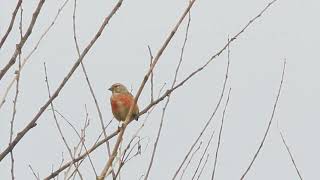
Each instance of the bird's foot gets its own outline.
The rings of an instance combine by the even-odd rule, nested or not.
[[[123,126],[124,122],[120,121],[119,120],[118,129],[119,131]]]

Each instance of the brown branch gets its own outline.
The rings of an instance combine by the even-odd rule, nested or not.
[[[177,23],[171,32],[158,52],[153,60],[153,62],[145,76],[136,95],[128,113],[126,119],[123,124],[121,128],[115,145],[112,152],[111,156],[107,162],[100,175],[97,179],[104,179],[108,171],[111,166],[113,161],[116,156],[119,147],[123,137],[125,129],[130,122],[130,118],[132,114],[134,105],[137,103],[138,98],[139,98],[146,83],[150,75],[158,61],[164,51],[182,22],[184,18],[191,8],[195,1],[196,0],[192,0],[187,7]]]
[[[294,159],[293,154],[292,154],[290,149],[283,135],[281,128],[279,126],[279,118],[277,121],[277,127],[279,131],[282,141],[286,148],[286,149],[290,156],[291,161],[293,164],[298,175],[300,179],[301,180],[303,179],[301,174],[298,168],[297,167],[297,166]]]
[[[150,89],[151,87],[150,92],[151,94],[150,98],[150,102],[153,102],[154,98],[153,92],[155,91],[153,90],[154,88],[153,78],[154,80],[153,75],[154,74],[152,70],[151,74],[150,81]],[[150,57],[150,66],[151,68],[153,57],[152,52],[150,47],[148,44],[148,49]]]
[[[14,158],[12,150],[10,153],[11,165],[10,174],[11,172],[11,179],[14,180],[15,179],[14,174]]]
[[[286,149],[290,156],[290,158],[293,164],[298,175],[300,179],[301,180],[303,179],[299,170],[300,169],[298,169],[293,156],[289,147],[286,142],[284,137],[281,131],[280,130],[280,134],[283,144],[285,145]]]
[[[13,141],[9,146],[5,148],[5,149],[0,155],[0,161],[9,153],[24,136],[31,129],[36,126],[36,123],[39,118],[45,110],[50,104],[59,94],[62,89],[68,81],[81,62],[94,44],[98,38],[99,38],[107,24],[108,24],[110,20],[120,7],[122,3],[122,0],[119,0],[117,4],[115,5],[113,9],[109,14],[110,15],[106,16],[103,22],[98,31],[90,42],[84,50],[81,55],[78,59],[74,64],[67,75],[60,84],[58,88],[55,91],[50,99],[41,107],[39,111],[23,130],[19,132]]]
[[[211,180],[215,179],[214,178],[216,167],[217,162],[218,158],[219,149],[220,145],[222,132],[223,128],[224,120],[225,115],[229,100],[230,96],[231,89],[230,87],[228,94],[227,100],[223,111],[222,119],[220,129],[219,131],[218,142],[215,154],[214,164],[213,171],[212,175]]]
[[[2,38],[0,42],[0,51],[1,49],[1,48],[6,40],[6,39],[11,31],[15,20],[16,15],[20,6],[21,6],[22,2],[22,0],[18,0],[17,4],[12,14],[12,17],[9,25],[7,30],[5,34]]]
[[[21,67],[21,53],[20,51],[19,56],[18,69],[15,74],[16,83],[16,87],[15,96],[13,102],[13,111],[12,118],[10,124],[10,132],[9,145],[12,141],[14,130],[14,123],[16,115],[16,109],[18,98],[19,92],[19,88],[20,72],[19,74]],[[14,180],[15,179],[14,174],[14,160],[13,151],[10,152],[11,162],[11,176],[12,180]],[[20,6],[20,20],[19,25],[20,39],[22,39],[22,24],[23,10],[21,4]]]
[[[229,95],[230,95],[231,88],[230,87],[229,91],[226,106],[225,104],[225,108],[223,112],[222,120],[219,132],[218,141],[218,142],[215,154],[214,165],[212,174],[212,178],[211,179],[213,180],[215,172],[218,155],[218,152],[219,150],[221,137],[223,125],[225,112],[229,99]],[[227,51],[227,55],[228,67],[230,64],[230,47],[228,44]],[[228,40],[229,42],[229,38],[228,36]]]
[[[267,136],[273,120],[275,112],[277,106],[281,91],[284,77],[286,64],[286,61],[284,61],[282,73],[281,80],[279,87],[279,89],[276,98],[273,108],[272,112],[267,128],[265,132],[262,140],[252,160],[247,168],[243,174],[240,179],[243,180],[251,168],[257,157],[259,153],[263,146]]]
[[[9,61],[5,66],[0,72],[0,81],[6,73],[10,68],[16,61],[16,59],[18,55],[21,51],[22,48],[30,35],[31,35],[32,31],[37,19],[41,9],[45,1],[46,0],[40,0],[32,16],[32,18],[28,28],[26,32],[20,41],[16,46],[15,52],[14,53]]]

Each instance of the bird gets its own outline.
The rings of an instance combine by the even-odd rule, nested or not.
[[[110,101],[112,112],[115,118],[120,122],[124,122],[132,104],[134,103],[134,98],[133,96],[123,84],[119,83],[115,83],[109,88],[108,88],[112,93],[111,98],[110,96]],[[132,119],[138,120],[139,109],[137,104],[135,104],[133,108],[133,110],[132,114],[130,118],[130,121],[134,120]]]

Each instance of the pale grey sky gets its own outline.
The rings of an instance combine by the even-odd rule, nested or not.
[[[319,179],[318,168],[320,146],[316,138],[320,136],[319,109],[320,96],[319,71],[319,57],[320,27],[318,22],[320,1],[278,0],[267,12],[250,27],[230,46],[231,52],[230,78],[227,87],[232,89],[229,105],[227,110],[216,172],[216,179],[239,179],[251,160],[260,143],[269,120],[280,82],[283,60],[287,58],[287,66],[281,95],[272,126],[263,148],[246,179],[298,179],[297,175],[280,137],[277,122],[282,129],[304,179]],[[182,13],[187,4],[187,0],[137,1],[124,1],[123,5],[107,27],[102,35],[84,59],[85,64],[101,108],[105,123],[112,118],[109,102],[110,93],[106,88],[115,82],[121,82],[136,92],[148,68],[149,56],[147,45],[150,45],[153,52],[157,51]],[[228,54],[224,53],[205,69],[172,94],[165,118],[163,129],[152,170],[149,179],[155,180],[170,179],[181,162],[187,151],[209,118],[218,100],[224,77]],[[55,90],[67,73],[77,56],[73,40],[72,25],[73,1],[70,0],[54,26],[45,38],[22,72],[15,128],[15,132],[20,131],[33,117],[48,98],[44,77],[43,62],[46,62],[51,89]],[[223,1],[197,0],[191,11],[190,33],[185,52],[185,57],[178,76],[178,83],[209,59],[209,57],[222,48],[227,41],[228,35],[233,36],[252,18],[258,14],[270,1],[264,0]],[[29,164],[44,178],[60,165],[62,151],[66,160],[71,160],[58,133],[51,111],[46,110],[40,118],[36,127],[30,131],[14,149],[16,179],[33,179]],[[91,123],[87,131],[87,144],[89,148],[101,131],[99,118],[82,73],[79,68],[54,102],[56,109],[78,128],[83,127],[86,103]],[[77,31],[81,50],[87,45],[99,27],[105,15],[109,13],[115,1],[78,1],[77,18]],[[121,174],[121,179],[137,179],[146,172],[160,120],[161,112],[164,103],[160,103],[139,135],[149,140],[142,142],[143,153],[125,166]],[[168,89],[172,81],[183,41],[186,24],[185,20],[181,27],[164,53],[155,69],[155,89],[156,95],[164,82]],[[212,131],[216,131],[208,151],[209,159],[201,179],[210,179],[223,109],[226,100],[225,96],[212,124],[204,135],[202,147],[196,155],[184,177],[190,180]],[[23,49],[23,57],[32,49],[42,33],[50,24],[63,1],[46,1],[33,31]],[[8,145],[14,93],[13,89],[9,94],[6,104],[0,110],[0,152]],[[0,68],[5,65],[11,56],[19,37],[17,20],[13,30],[4,46],[0,51]],[[8,0],[0,0],[0,37],[2,37],[9,23],[16,1]],[[98,174],[102,169],[106,160],[105,145],[91,154]],[[23,26],[25,31],[38,1],[27,1],[23,3],[24,14]],[[78,138],[70,127],[59,117],[67,142],[73,146],[78,142]],[[10,179],[10,155],[0,162],[0,179]],[[4,93],[5,89],[13,76],[15,65],[0,82],[0,98]],[[94,179],[94,174],[87,159],[80,169],[85,179]],[[133,135],[144,119],[145,115],[137,122],[131,123],[126,132],[125,142]],[[138,102],[141,109],[149,103],[150,94],[148,83]],[[118,124],[114,122],[107,132],[112,132]]]

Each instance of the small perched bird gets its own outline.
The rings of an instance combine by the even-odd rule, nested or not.
[[[125,86],[119,83],[114,83],[108,90],[112,91],[112,95],[110,99],[111,106],[114,117],[120,122],[125,120],[131,106],[134,102],[134,98],[133,96],[128,90]],[[130,121],[134,119],[138,120],[139,109],[137,104],[136,104],[133,109],[132,115]]]

